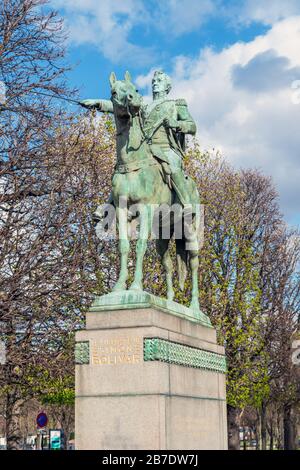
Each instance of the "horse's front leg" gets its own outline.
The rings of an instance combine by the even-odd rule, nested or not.
[[[125,207],[123,208],[117,208],[116,213],[117,224],[118,228],[119,242],[120,264],[120,272],[118,280],[114,286],[113,291],[123,290],[126,289],[126,282],[128,278],[128,257],[130,245],[128,237],[128,211]]]
[[[196,312],[200,310],[199,299],[199,293],[198,276],[199,258],[198,254],[198,250],[192,250],[189,252],[190,258],[189,262],[190,264],[192,283],[192,295],[190,307],[191,308]]]
[[[142,205],[139,208],[139,221],[140,219],[139,228],[139,237],[137,241],[136,248],[136,263],[134,279],[130,289],[139,290],[143,290],[143,262],[145,253],[147,248],[147,244],[151,228],[153,217],[151,207],[146,205]]]

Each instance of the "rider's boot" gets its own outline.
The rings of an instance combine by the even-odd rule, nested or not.
[[[199,246],[197,234],[193,225],[193,207],[190,194],[189,193],[187,187],[186,177],[182,171],[177,171],[171,174],[172,184],[181,203],[183,207],[184,231],[184,235],[186,242],[186,249],[189,251],[193,251],[198,252]]]

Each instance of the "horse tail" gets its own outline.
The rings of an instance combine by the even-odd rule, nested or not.
[[[187,275],[188,256],[188,252],[185,248],[185,240],[183,239],[175,239],[176,245],[176,251],[177,269],[179,282],[179,286],[182,292],[184,289],[184,285]]]

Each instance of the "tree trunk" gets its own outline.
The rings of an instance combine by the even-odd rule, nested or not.
[[[62,437],[62,449],[67,450],[68,446],[69,433],[68,424],[68,419],[67,419],[65,410],[63,408],[61,415],[61,419]]]
[[[68,449],[68,447],[70,435],[71,430],[74,429],[74,407],[73,407],[69,405],[58,405],[55,411],[56,418],[60,425],[62,432],[62,448],[66,450]]]
[[[6,324],[6,362],[4,366],[4,380],[8,389],[5,398],[5,429],[7,445],[7,450],[21,450],[23,446],[23,442],[20,421],[21,409],[23,402],[20,398],[19,393],[19,376],[20,372],[16,366],[15,360],[16,344],[16,328],[12,317]]]
[[[230,406],[232,405],[227,405],[227,409],[228,431],[228,449],[231,450],[240,450],[239,429],[239,411],[237,408]]]
[[[296,445],[295,441],[296,439],[295,432],[295,428],[293,420],[292,406],[289,404],[285,404],[283,410],[283,420],[284,442],[284,450],[296,450]]]
[[[276,430],[276,434],[277,442],[276,449],[279,450],[283,450],[282,439],[283,422],[282,421],[282,412],[278,410],[277,411]]]
[[[244,427],[243,438],[243,450],[246,451],[247,449],[247,442],[245,438],[245,429]]]
[[[273,422],[271,417],[271,422],[269,431],[270,441],[270,450],[274,450],[274,435]]]
[[[266,405],[263,401],[261,408],[260,420],[261,424],[261,448],[262,450],[266,450],[267,448],[267,431],[266,412]]]
[[[20,427],[20,421],[21,407],[23,403],[21,400],[16,400],[14,396],[8,393],[6,399],[6,421],[5,428],[7,444],[7,450],[22,450],[23,444],[22,433]]]
[[[256,447],[255,445],[256,450],[260,450],[260,438],[261,434],[260,432],[261,428],[260,415],[258,410],[256,410],[256,415],[257,417],[255,426],[254,430],[256,443]]]

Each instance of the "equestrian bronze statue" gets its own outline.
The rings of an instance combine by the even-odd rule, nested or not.
[[[104,112],[113,113],[115,119],[117,151],[115,171],[112,178],[112,189],[109,201],[115,208],[118,232],[121,267],[118,279],[113,290],[126,290],[128,277],[128,258],[130,246],[130,225],[138,220],[139,227],[136,248],[136,263],[133,283],[129,286],[129,290],[143,290],[143,262],[149,237],[155,234],[156,248],[161,258],[166,275],[168,301],[174,298],[173,282],[173,265],[170,254],[170,241],[174,237],[176,245],[176,254],[179,283],[182,290],[189,268],[192,276],[191,307],[195,318],[200,310],[199,303],[198,270],[199,262],[198,217],[200,205],[200,198],[194,181],[184,173],[183,164],[186,134],[195,135],[196,125],[189,112],[186,101],[182,99],[169,99],[168,94],[171,88],[170,78],[164,72],[156,71],[152,80],[153,102],[144,106],[142,97],[132,82],[130,75],[127,71],[123,80],[118,80],[113,72],[110,76],[111,100],[90,99],[81,101],[82,106]]]

